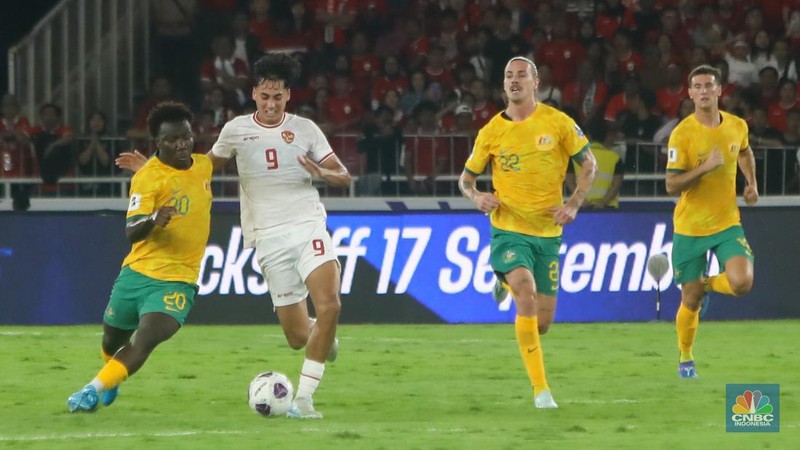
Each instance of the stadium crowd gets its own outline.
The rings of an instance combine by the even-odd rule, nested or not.
[[[290,111],[313,119],[329,137],[341,159],[358,179],[359,195],[427,195],[437,193],[437,180],[459,175],[478,130],[504,107],[502,84],[504,62],[521,54],[537,62],[540,81],[536,99],[561,109],[574,118],[595,144],[618,154],[627,173],[663,173],[666,161],[664,146],[673,127],[694,109],[687,96],[686,74],[699,64],[711,64],[723,72],[722,108],[748,120],[751,144],[757,151],[763,194],[799,193],[797,152],[782,149],[800,147],[800,91],[797,67],[800,62],[800,0],[599,0],[593,1],[491,0],[151,0],[154,76],[127,124],[126,145],[110,148],[104,113],[97,110],[82,124],[64,124],[58,104],[43,104],[36,119],[21,116],[19,100],[7,93],[2,99],[0,177],[42,177],[42,195],[55,191],[56,181],[65,176],[116,175],[112,162],[115,154],[131,148],[148,149],[146,115],[156,103],[170,98],[185,101],[195,109],[196,152],[207,152],[224,124],[236,115],[252,112],[250,66],[264,52],[285,52],[302,62],[301,82],[291,90]],[[100,184],[75,187],[75,195],[104,196],[111,192]],[[14,194],[24,198],[26,187],[20,185]]]

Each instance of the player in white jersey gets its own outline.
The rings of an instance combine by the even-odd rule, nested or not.
[[[307,348],[294,403],[288,415],[293,418],[322,418],[314,408],[312,397],[323,376],[326,360],[335,357],[334,341],[340,310],[340,268],[326,225],[326,213],[311,179],[320,179],[332,186],[349,187],[351,176],[335,154],[321,131],[313,121],[284,112],[290,97],[290,87],[299,74],[299,64],[286,54],[265,54],[253,67],[255,86],[251,93],[258,109],[255,113],[237,117],[226,124],[208,155],[216,169],[222,168],[230,158],[235,158],[239,174],[241,221],[245,247],[255,247],[258,261],[268,285],[276,312],[289,344],[294,349]],[[116,160],[119,166],[136,170],[141,162],[131,153]],[[316,314],[316,320],[309,318],[306,299],[310,295]]]
[[[286,54],[266,54],[254,64],[255,86],[251,93],[258,109],[254,114],[237,117],[224,126],[209,155],[215,167],[223,167],[230,158],[236,159],[240,183],[241,223],[246,246],[255,246],[258,261],[269,287],[275,309],[289,345],[296,350],[306,346],[306,354],[294,403],[288,415],[294,418],[322,418],[314,409],[312,397],[324,373],[325,361],[333,346],[340,310],[340,267],[326,225],[326,213],[316,189],[311,183],[313,178],[321,179],[333,186],[348,187],[352,177],[334,153],[320,129],[313,121],[284,112],[290,97],[290,87],[299,74],[299,64]],[[316,314],[316,324],[309,319],[306,299],[310,295]]]

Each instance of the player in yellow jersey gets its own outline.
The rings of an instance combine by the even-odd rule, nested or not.
[[[719,110],[718,101],[721,94],[721,72],[712,66],[701,65],[689,74],[689,94],[695,105],[695,111],[679,123],[669,138],[666,189],[670,195],[681,195],[674,212],[674,231],[672,260],[675,283],[682,285],[681,304],[677,313],[676,324],[680,356],[678,373],[681,378],[693,378],[697,377],[692,349],[699,322],[700,310],[706,290],[740,296],[750,291],[753,281],[753,254],[745,237],[736,200],[736,186],[737,164],[748,182],[742,194],[747,205],[754,205],[758,200],[754,155],[749,146],[747,123],[740,118]],[[719,276],[705,277],[708,251],[714,252],[724,270]]]
[[[91,382],[67,399],[70,412],[95,410],[102,394],[102,403],[109,406],[116,398],[119,384],[140,369],[156,346],[172,337],[180,328],[193,304],[197,289],[196,283],[210,230],[212,163],[206,155],[193,154],[192,114],[184,104],[167,102],[155,106],[148,116],[148,127],[158,149],[157,157],[151,158],[132,179],[126,227],[126,235],[132,246],[113,288],[104,316],[101,352],[106,364]],[[135,331],[135,339],[130,339]]]
[[[509,287],[516,304],[515,332],[519,350],[533,389],[534,403],[537,408],[557,408],[546,380],[540,338],[548,329],[554,317],[559,279],[559,251],[563,226],[573,221],[593,182],[596,170],[596,161],[590,150],[587,138],[571,118],[550,106],[535,101],[535,92],[538,85],[538,73],[534,63],[525,57],[514,57],[506,65],[504,75],[504,91],[508,99],[508,107],[489,121],[480,131],[459,182],[462,193],[471,200],[480,211],[490,215],[491,229],[491,264],[499,279]],[[570,159],[577,162],[582,169],[573,194],[565,204],[562,195],[562,186]],[[475,185],[477,178],[491,161],[494,193],[478,191]]]

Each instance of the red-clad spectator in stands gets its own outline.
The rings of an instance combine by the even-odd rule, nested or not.
[[[61,108],[57,105],[48,103],[41,106],[39,112],[41,125],[34,127],[31,131],[31,139],[39,166],[39,172],[45,184],[55,184],[60,177],[68,173],[74,168],[75,161],[73,145],[74,137],[72,130],[63,123],[63,114]]]
[[[216,141],[222,128],[215,124],[215,112],[210,109],[203,109],[196,115],[193,130],[195,137],[195,145],[193,151],[195,153],[200,153],[204,154],[208,152]]]
[[[413,71],[422,67],[426,60],[430,45],[430,41],[428,37],[424,35],[421,20],[415,17],[406,19],[405,28],[405,42],[401,49],[400,53],[405,66],[408,70]]]
[[[394,55],[390,55],[385,58],[383,62],[383,69],[380,75],[374,79],[372,86],[371,103],[373,109],[376,109],[378,104],[382,101],[387,91],[394,90],[401,96],[405,93],[408,88],[408,80],[400,71],[400,66],[398,58]]]
[[[779,95],[778,101],[771,103],[768,108],[769,123],[772,127],[780,131],[784,131],[786,127],[786,119],[788,111],[793,110],[800,110],[800,105],[798,104],[796,83],[790,80],[784,80],[779,83]]]
[[[595,2],[596,7],[595,22],[595,28],[598,37],[611,41],[622,24],[625,9],[620,0],[599,0]]]
[[[365,95],[365,101],[371,98],[370,86],[372,86],[372,80],[377,77],[381,66],[381,61],[379,57],[373,53],[367,35],[362,31],[355,31],[352,37],[350,45],[350,63],[352,80],[358,87],[357,91],[359,95]]]
[[[537,66],[544,64],[550,66],[552,73],[552,81],[558,88],[562,88],[576,79],[577,66],[586,56],[585,50],[580,43],[572,38],[567,27],[567,20],[565,16],[560,16],[555,19],[552,31],[552,39],[548,42],[543,43],[536,51],[536,59]]]
[[[498,108],[492,101],[490,97],[490,92],[487,83],[482,80],[475,80],[473,83],[471,92],[475,97],[475,103],[473,110],[474,126],[478,129],[482,128],[492,117],[498,113]]]
[[[361,99],[357,96],[353,94],[353,88],[351,79],[348,73],[339,72],[335,75],[333,85],[333,94],[327,99],[326,106],[326,115],[328,119],[337,131],[351,131],[359,128],[362,114],[364,110]]]
[[[435,190],[435,180],[438,175],[449,172],[450,154],[447,138],[438,136],[444,133],[436,119],[438,108],[431,102],[423,101],[414,110],[414,120],[410,121],[405,131],[407,135],[405,149],[404,168],[412,193],[419,195],[432,194]]]
[[[250,33],[258,37],[260,43],[269,39],[271,32],[271,24],[269,12],[270,4],[269,0],[252,0],[250,3],[250,9],[249,32]]]
[[[211,48],[213,56],[204,61],[201,68],[200,80],[203,93],[207,94],[213,87],[218,86],[224,89],[226,96],[238,105],[243,105],[248,99],[244,93],[250,85],[249,75],[246,63],[242,60],[233,56],[234,47],[232,37],[226,33],[213,37]]]
[[[456,84],[452,73],[446,65],[445,54],[445,50],[442,46],[436,45],[431,45],[428,54],[427,62],[424,67],[424,71],[429,83],[439,83],[448,92],[452,90]]]
[[[589,123],[602,114],[606,103],[608,99],[608,88],[605,82],[599,79],[596,74],[593,63],[587,60],[580,63],[578,67],[577,77],[576,81],[567,85],[564,90],[562,99],[563,105],[577,111],[578,115],[579,123]]]
[[[640,82],[636,76],[631,76],[625,81],[623,91],[611,97],[606,107],[604,115],[605,120],[612,122],[616,121],[620,113],[625,110],[628,109],[632,101],[639,98],[642,91],[640,84]]]
[[[667,67],[666,72],[666,83],[664,87],[657,91],[657,107],[663,117],[669,119],[677,117],[681,101],[688,96],[688,90],[684,80],[684,70],[679,66],[674,64]]]
[[[0,164],[0,177],[23,177],[31,175],[32,166],[30,140],[31,126],[27,118],[21,115],[21,108],[15,96],[11,94],[4,94],[1,105],[2,111],[2,119],[0,119],[0,156],[2,160]]]
[[[454,90],[458,99],[462,98],[463,94],[466,93],[471,92],[472,84],[477,77],[475,67],[468,63],[462,63],[457,66],[455,70],[456,76],[456,85]]]
[[[639,52],[634,50],[631,45],[631,37],[629,32],[625,30],[620,30],[614,35],[613,46],[613,53],[618,64],[617,69],[619,73],[620,77],[624,78],[637,72],[641,67],[643,63],[643,57]]]
[[[440,123],[442,130],[446,133],[454,133],[456,130],[456,124],[457,116],[460,112],[462,116],[462,121],[468,118],[470,122],[470,128],[473,128],[472,124],[472,109],[470,106],[463,104],[456,104],[447,107],[445,111],[439,111],[439,115],[441,116]]]
[[[135,110],[134,115],[134,121],[133,125],[127,132],[127,138],[135,141],[133,147],[149,153],[148,148],[149,132],[147,126],[147,118],[150,111],[154,106],[161,102],[173,99],[172,86],[169,80],[163,76],[151,77],[149,88],[146,96],[142,98]]]
[[[306,53],[312,50],[315,46],[313,31],[309,27],[309,23],[303,21],[304,7],[302,3],[289,4],[281,2],[272,4],[270,8],[269,19],[270,27],[261,40],[261,47],[264,52],[277,52],[289,54]]]
[[[315,20],[322,25],[322,42],[326,45],[330,45],[339,49],[344,49],[346,46],[346,33],[352,30],[356,17],[358,9],[358,0],[318,0],[315,15]]]

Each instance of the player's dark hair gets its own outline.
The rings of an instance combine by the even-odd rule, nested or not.
[[[691,71],[688,77],[688,85],[691,86],[692,84],[692,78],[699,75],[710,75],[714,76],[716,85],[721,85],[722,81],[721,79],[722,75],[721,71],[718,69],[709,65],[700,65]]]
[[[191,124],[193,120],[193,116],[191,110],[183,103],[171,101],[166,101],[158,104],[150,110],[147,119],[147,124],[149,132],[152,138],[156,138],[160,128],[163,123],[167,122],[171,123],[187,121]]]
[[[283,81],[284,87],[289,88],[293,86],[299,78],[301,70],[300,65],[295,59],[288,55],[280,53],[268,53],[256,61],[253,67],[253,77],[257,86],[266,81]]]

